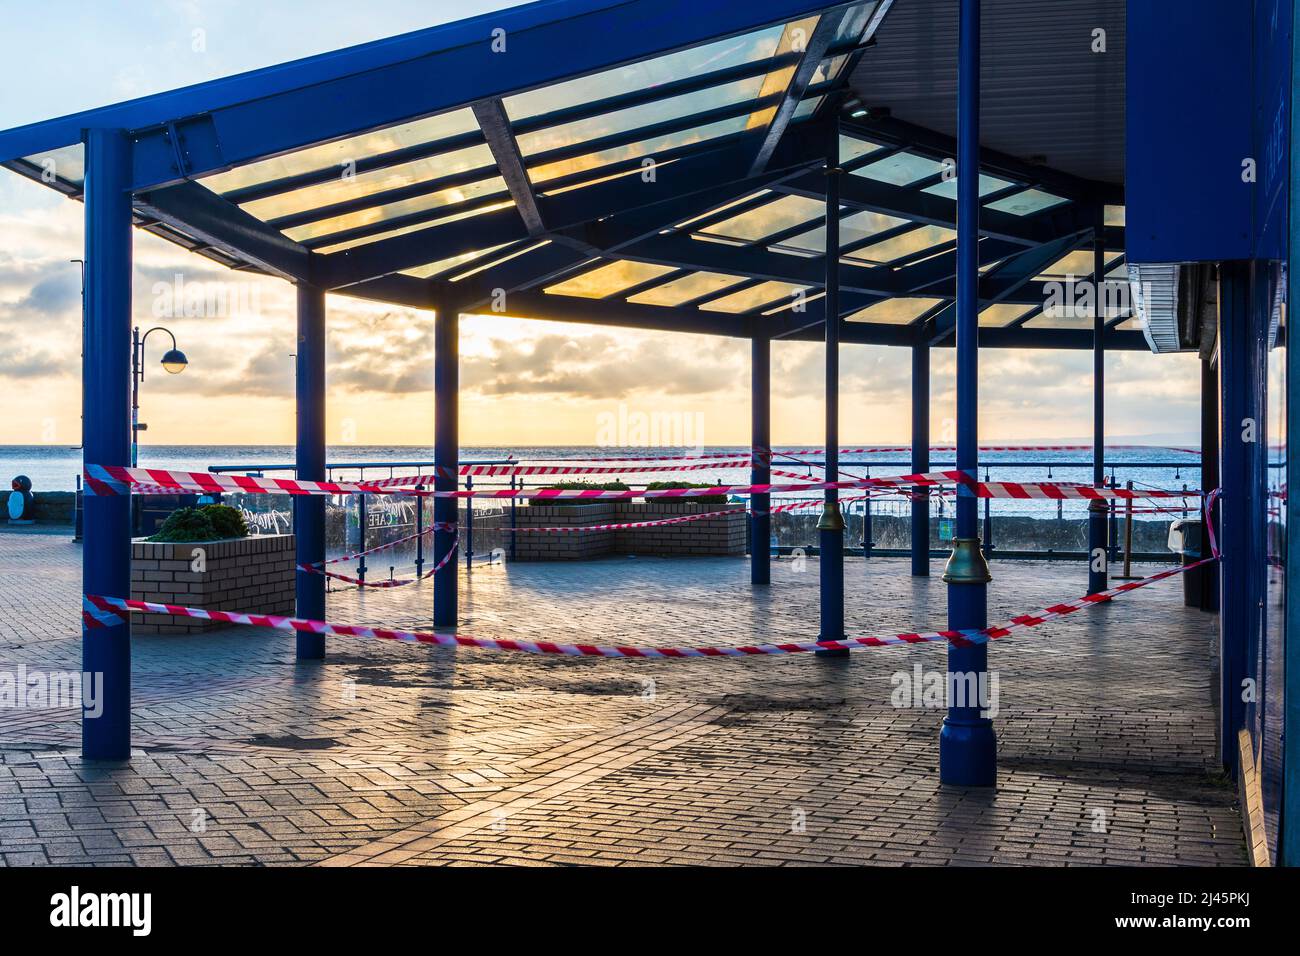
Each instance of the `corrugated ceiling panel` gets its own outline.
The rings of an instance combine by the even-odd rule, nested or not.
[[[981,126],[983,145],[1026,159],[1043,156],[1046,166],[1090,179],[1122,184],[1124,178],[1125,0],[984,0],[982,11]],[[950,136],[956,133],[956,52],[958,17],[958,0],[896,0],[877,35],[877,44],[863,55],[849,82],[866,107],[889,107],[894,117]],[[1096,30],[1104,30],[1105,52],[1093,52]]]

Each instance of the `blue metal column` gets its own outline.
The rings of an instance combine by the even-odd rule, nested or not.
[[[1237,769],[1237,732],[1245,723],[1247,707],[1243,697],[1243,683],[1250,673],[1249,650],[1258,631],[1261,594],[1251,565],[1263,555],[1253,530],[1252,503],[1263,491],[1255,486],[1253,460],[1258,444],[1264,440],[1261,411],[1256,400],[1261,370],[1254,361],[1255,326],[1251,310],[1250,262],[1236,261],[1221,264],[1219,297],[1220,321],[1219,371],[1221,395],[1221,484],[1223,495],[1220,503],[1222,559],[1220,563],[1220,757],[1225,771],[1234,776]]]
[[[826,164],[825,243],[826,279],[824,301],[825,327],[825,475],[828,482],[839,481],[839,348],[840,336],[839,253],[840,243],[839,196],[840,192],[839,137],[837,124],[833,124],[828,140]],[[827,489],[819,527],[820,641],[839,640],[844,637],[843,518],[840,510],[838,489]],[[842,649],[828,649],[815,652],[823,656],[845,656],[849,651]]]
[[[769,484],[771,479],[770,388],[770,339],[765,332],[756,332],[751,339],[751,484]],[[770,584],[770,541],[771,531],[770,494],[751,494],[750,538],[751,542],[751,583],[755,585]]]
[[[911,470],[915,475],[929,471],[930,362],[929,345],[919,343],[911,348],[912,407],[911,412]],[[911,514],[911,572],[913,576],[930,576],[929,488],[919,486],[912,489]]]
[[[436,303],[434,354],[435,427],[435,491],[455,491],[458,487],[458,409],[459,368],[458,345],[458,314],[454,305],[445,299]],[[458,561],[453,558],[445,561],[457,541],[458,498],[437,497],[434,506],[434,565],[443,564],[434,576],[434,627],[454,630],[458,624]]]
[[[325,392],[325,294],[322,289],[300,283],[297,287],[298,341],[296,351],[296,472],[299,479],[321,481],[326,479]],[[296,563],[313,564],[325,560],[325,497],[300,495],[293,498]],[[319,620],[325,619],[326,577],[300,571],[296,571],[296,613],[298,617]],[[296,639],[298,660],[319,660],[325,657],[325,635],[298,631]]]
[[[1104,341],[1105,319],[1103,304],[1104,262],[1105,254],[1103,233],[1099,230],[1094,234],[1093,249],[1094,312],[1093,367],[1093,487],[1105,486],[1104,461],[1105,444],[1104,409]],[[1100,593],[1108,588],[1108,528],[1109,506],[1105,500],[1095,500],[1089,503],[1088,544],[1088,594]],[[1098,219],[1103,214],[1099,208]]]
[[[1284,563],[1285,585],[1284,593],[1285,611],[1282,766],[1283,770],[1282,804],[1277,845],[1281,865],[1300,866],[1300,734],[1293,729],[1300,728],[1300,599],[1296,575],[1300,573],[1300,494],[1282,502],[1287,530]],[[1294,144],[1300,141],[1300,110],[1293,105],[1300,101],[1300,4],[1294,4],[1292,13],[1291,109],[1289,119],[1292,146],[1289,150],[1289,210],[1288,277],[1300,276],[1300,150]],[[1300,348],[1287,343],[1284,375],[1287,383],[1285,403],[1286,485],[1300,488],[1300,442],[1295,440],[1295,426],[1300,424]],[[1292,733],[1284,733],[1287,727],[1293,728]]]
[[[1205,359],[1200,362],[1201,368],[1201,450],[1200,487],[1206,494],[1220,487],[1220,459],[1219,386],[1217,368],[1212,359]],[[1219,564],[1205,566],[1202,575],[1202,583],[1199,603],[1202,611],[1215,612],[1219,611]],[[1219,527],[1219,511],[1217,507],[1211,517],[1217,536]]]
[[[958,152],[956,372],[957,382],[957,467],[975,481],[978,477],[978,281],[980,4],[978,0],[961,0],[958,72]],[[948,623],[950,629],[984,628],[987,624],[987,584],[991,577],[979,546],[977,498],[959,488],[956,503],[956,529],[953,552],[946,566],[944,579],[948,584]],[[996,781],[996,741],[991,720],[983,714],[979,701],[967,698],[950,700],[940,737],[940,783],[964,786],[993,786]],[[987,643],[950,643],[948,650],[948,687],[966,688],[970,679],[980,686],[987,683]]]
[[[132,210],[129,188],[132,164],[131,141],[123,130],[90,129],[85,134],[85,341],[83,361],[83,464],[128,466],[130,453],[129,377],[131,368]],[[102,678],[102,711],[95,717],[82,711],[82,757],[93,760],[127,760],[130,755],[131,688],[130,623],[104,617],[101,627],[82,627],[83,672]],[[130,597],[130,495],[86,496],[83,501],[83,593],[124,598]]]

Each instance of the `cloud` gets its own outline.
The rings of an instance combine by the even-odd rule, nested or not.
[[[571,336],[554,333],[544,333],[528,340],[491,338],[487,353],[461,357],[461,385],[489,396],[559,396],[592,401],[625,398],[633,394],[657,391],[676,396],[705,396],[748,385],[747,348],[740,342],[701,339],[695,336],[666,337],[632,333],[617,336],[606,333]]]

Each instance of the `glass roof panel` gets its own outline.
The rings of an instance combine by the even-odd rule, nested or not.
[[[697,272],[667,282],[631,296],[629,302],[662,306],[676,306],[723,290],[744,281],[743,277],[707,272]]]
[[[930,225],[921,227],[855,251],[849,254],[853,259],[872,264],[884,264],[926,251],[939,244],[951,241],[956,237],[956,231],[942,227]]]
[[[1073,251],[1064,255],[1038,274],[1037,279],[1067,279],[1072,277],[1078,279],[1090,279],[1093,273],[1094,253],[1091,249]],[[1105,262],[1111,262],[1118,253],[1108,249],[1105,253]]]
[[[509,243],[490,247],[486,249],[473,251],[408,270],[403,270],[402,274],[419,278],[429,278],[490,255],[495,252],[506,247]]]
[[[1086,291],[1081,287],[1072,291],[1067,289],[1065,295],[1052,300],[1041,313],[1025,323],[1026,327],[1091,330],[1094,326],[1093,302],[1090,285]],[[1103,303],[1102,314],[1108,320],[1128,315],[1127,305],[1122,296],[1110,296]]]
[[[846,321],[861,322],[894,325],[905,325],[913,322],[944,301],[939,299],[919,297],[894,297],[871,305],[847,317]]]
[[[665,275],[676,270],[672,267],[625,260],[618,260],[595,268],[545,288],[545,293],[590,298],[605,298],[626,289]]]
[[[905,152],[899,152],[861,168],[853,170],[853,174],[898,186],[906,186],[942,172],[944,168],[942,163],[925,157]]]
[[[1064,198],[1033,188],[987,203],[987,208],[1009,213],[1018,216],[1030,215],[1067,202]]]
[[[615,163],[638,158],[653,158],[656,154],[744,131],[746,119],[742,116],[625,145],[529,168],[530,180],[539,187],[554,179],[603,167]]]
[[[513,206],[513,200],[505,200],[484,207],[455,213],[442,217],[405,225],[363,237],[344,240],[326,245],[312,247],[314,252],[331,253],[429,228],[433,226],[466,219],[493,211]]]
[[[787,24],[778,46],[777,54],[803,53],[821,17],[811,16]],[[771,71],[764,77],[760,97],[776,96],[785,92],[796,71],[797,64],[792,64]],[[748,121],[748,128],[755,129],[765,127],[775,116],[778,105],[770,105],[752,114]]]
[[[878,5],[877,0],[870,0],[851,9],[842,21],[834,39],[832,45],[837,47],[846,43],[859,41],[871,17]]]
[[[1011,181],[981,173],[979,177],[979,194],[981,198],[1014,185]],[[924,192],[956,200],[958,185],[956,175],[954,178],[937,183],[925,188]]]
[[[819,64],[812,77],[810,85],[814,85],[832,81],[837,78],[848,58],[846,54],[824,58]]]
[[[841,247],[850,245],[892,228],[908,225],[907,220],[871,211],[860,211],[841,218],[840,229]],[[808,231],[787,239],[771,248],[776,251],[794,250],[820,254],[825,252],[825,228],[824,223]],[[844,254],[849,258],[855,257],[857,252]]]
[[[979,316],[979,326],[984,327],[1002,327],[1006,326],[1027,313],[1033,307],[1025,304],[998,303],[988,306],[982,310]]]
[[[847,165],[882,148],[879,144],[847,135],[841,135],[839,139],[839,156],[841,165]]]
[[[701,305],[702,310],[735,313],[747,312],[783,300],[790,300],[800,293],[806,293],[808,287],[777,281],[767,281]]]
[[[635,130],[718,108],[744,103],[757,98],[764,78],[756,77],[723,84],[602,114],[597,116],[549,127],[520,135],[518,141],[521,154],[526,157],[549,150],[568,147],[595,139]]]
[[[798,122],[806,119],[814,115],[825,97],[817,96],[801,100],[792,117],[792,122]]]
[[[800,196],[788,195],[739,215],[707,227],[703,232],[709,235],[749,241],[757,241],[778,232],[809,222],[825,215],[825,202]]]
[[[368,208],[282,230],[286,236],[300,242],[316,239],[353,229],[393,220],[404,216],[450,206],[472,199],[500,194],[506,197],[508,190],[502,177],[494,177],[453,188],[381,206]],[[488,211],[480,208],[471,214]]]
[[[348,174],[346,168],[342,168],[338,177],[322,183],[241,204],[241,208],[264,221],[317,209],[434,179],[475,169],[494,168],[494,161],[489,146],[483,144],[359,174]]]
[[[769,190],[759,190],[755,192],[715,207],[709,211],[676,224],[675,228],[680,229],[739,205],[747,203],[751,200],[769,194]]]
[[[451,281],[457,282],[520,257],[532,254],[535,251],[550,245],[551,239],[545,239],[525,245],[512,252],[499,256],[490,256],[480,261],[471,268],[460,269],[451,277]]]
[[[410,146],[434,142],[477,130],[478,126],[471,109],[463,108],[405,124],[373,131],[326,144],[318,145],[201,178],[204,185],[220,194],[289,177],[331,168],[342,174],[348,163]]]
[[[42,181],[49,183],[53,177],[79,187],[83,185],[85,177],[84,152],[81,143],[27,156],[24,160],[42,169]]]
[[[630,169],[621,169],[610,172],[597,171],[593,176],[562,185],[550,186],[544,183],[537,188],[538,195],[547,196],[557,195],[627,176],[639,176],[644,170],[641,165]],[[661,169],[671,165],[678,160],[672,159],[649,163],[649,168]]]
[[[783,26],[775,26],[740,36],[706,44],[588,76],[566,81],[504,98],[503,103],[509,117],[515,122],[535,116],[575,107],[579,105],[650,88],[691,76],[723,70],[771,58],[777,51],[784,30]]]

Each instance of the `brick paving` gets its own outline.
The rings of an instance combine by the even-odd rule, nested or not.
[[[0,858],[4,863],[345,865],[586,864],[1057,864],[1242,865],[1247,860],[1233,790],[1215,774],[1215,722],[1211,706],[1214,618],[1183,606],[1177,579],[992,647],[990,660],[999,677],[999,784],[995,791],[939,788],[936,762],[941,710],[892,706],[895,673],[944,668],[942,646],[864,650],[847,659],[781,658],[679,661],[564,659],[331,638],[325,664],[296,664],[291,635],[246,628],[134,639],[134,758],[128,766],[85,763],[79,758],[79,716],[70,709],[0,709]],[[744,558],[615,558],[587,562],[523,564],[477,569],[461,587],[462,630],[483,636],[662,644],[739,643],[815,636],[817,562],[777,564],[770,589],[752,591]],[[0,672],[78,669],[80,550],[64,534],[0,534]],[[943,625],[945,587],[937,577],[913,580],[903,559],[847,561],[847,620],[850,633],[891,633]],[[1081,594],[1087,575],[1072,563],[995,562],[989,613],[998,618]],[[328,614],[339,621],[428,628],[433,588],[424,584],[395,590],[332,592]]]

